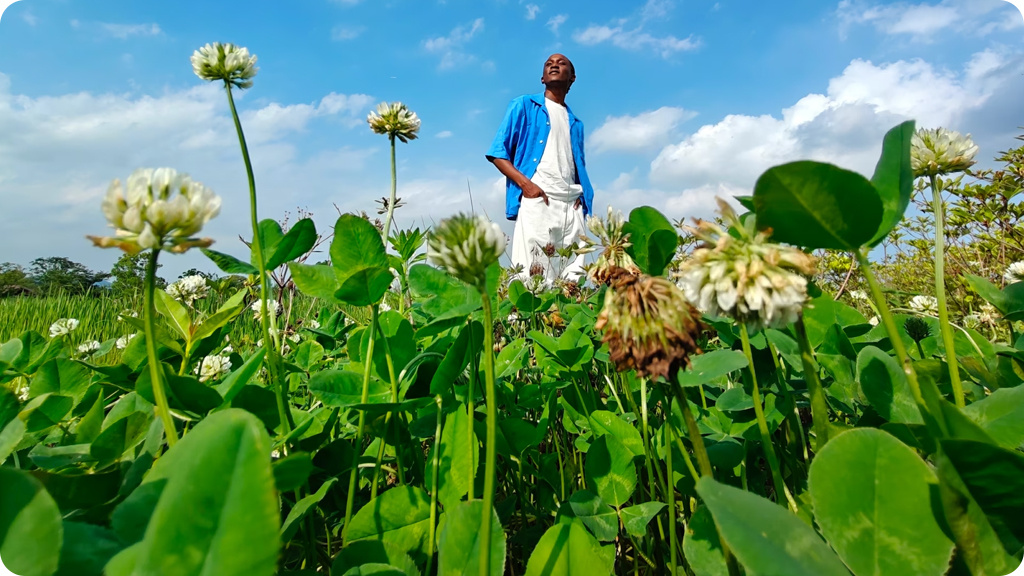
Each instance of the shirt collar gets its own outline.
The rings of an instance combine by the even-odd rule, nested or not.
[[[541,92],[541,93],[529,95],[529,98],[535,103],[542,107],[546,114],[545,99],[546,101],[545,92]],[[576,118],[568,104],[566,102],[565,107],[569,117],[570,123],[576,122],[578,119]]]

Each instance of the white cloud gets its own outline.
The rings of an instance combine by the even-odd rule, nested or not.
[[[33,14],[29,11],[25,11],[22,15],[22,19],[30,26],[34,27],[37,26],[39,19]]]
[[[868,175],[872,174],[884,132],[902,120],[915,118],[919,127],[941,126],[974,133],[983,155],[991,156],[1007,145],[1007,119],[988,113],[995,103],[1003,102],[997,109],[1013,110],[1015,96],[1023,85],[1024,55],[987,51],[975,54],[960,73],[941,70],[922,60],[902,61],[878,65],[862,60],[853,60],[841,74],[830,81],[825,94],[809,94],[776,115],[728,115],[716,124],[704,125],[678,143],[664,147],[651,164],[649,177],[652,184],[678,196],[667,207],[698,206],[723,190],[749,194],[759,174],[772,166],[800,159],[827,161]]]
[[[679,124],[694,117],[696,113],[675,107],[662,107],[655,110],[644,112],[634,116],[607,117],[604,123],[590,136],[590,145],[597,151],[639,151],[664,146],[669,142]]]
[[[465,62],[475,61],[475,56],[462,52],[463,46],[484,29],[484,18],[478,18],[469,24],[457,26],[446,36],[432,38],[425,41],[424,46],[428,52],[442,55],[438,68],[442,70],[453,68],[460,61]]]
[[[331,32],[331,39],[337,41],[342,41],[351,40],[359,37],[365,31],[365,27],[361,26],[351,27],[347,27],[342,25],[338,25],[333,28]]]
[[[919,41],[939,40],[938,33],[949,28],[971,35],[983,36],[995,30],[1008,30],[1024,23],[1017,13],[1002,0],[942,0],[936,4],[899,2],[888,4],[877,4],[864,0],[841,0],[836,11],[840,26],[840,35],[844,37],[852,25],[869,24],[884,33],[894,35],[908,35]]]
[[[648,0],[641,10],[641,19],[645,21],[660,19],[666,17],[674,7],[674,0]]]
[[[103,31],[105,34],[118,39],[125,39],[135,36],[159,36],[164,33],[156,23],[141,24],[98,23],[99,29]]]
[[[668,58],[675,53],[695,50],[700,47],[701,41],[691,36],[681,39],[671,35],[657,37],[643,31],[642,26],[629,29],[620,24],[615,26],[599,25],[591,25],[585,29],[577,31],[573,34],[573,39],[582,45],[594,45],[610,41],[614,46],[631,51],[650,50],[664,58]]]
[[[525,8],[526,10],[526,20],[534,20],[537,16],[541,9],[538,5],[534,4],[527,4]]]
[[[558,14],[558,15],[551,17],[548,21],[546,25],[551,31],[552,33],[557,35],[560,27],[568,20],[568,14]]]
[[[247,235],[248,204],[246,180],[223,90],[212,84],[154,95],[79,93],[33,97],[12,93],[9,79],[0,73],[0,125],[5,126],[5,137],[0,140],[0,206],[0,226],[8,239],[0,245],[0,261],[25,262],[39,256],[65,255],[94,268],[108,269],[118,254],[90,247],[83,235],[109,232],[98,205],[111,179],[125,179],[135,168],[169,166],[188,173],[211,188],[224,199],[224,212],[204,230],[223,251],[239,254],[244,250],[237,240],[238,234]],[[268,103],[248,108],[244,92],[238,96],[256,175],[262,217],[277,216],[303,205],[331,223],[334,199],[343,210],[367,209],[386,179],[368,178],[365,172],[368,161],[378,153],[378,148],[363,149],[346,146],[303,157],[298,150],[306,132],[322,122],[359,123],[374,99],[366,95],[329,94],[310,104]],[[163,259],[169,274],[192,266],[213,269],[200,254]]]
[[[448,130],[444,130],[444,131],[439,132],[434,136],[439,139],[444,139],[449,138],[453,136],[452,132]]]

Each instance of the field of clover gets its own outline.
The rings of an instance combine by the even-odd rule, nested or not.
[[[47,334],[28,331],[0,345],[0,558],[19,576],[76,575],[553,575],[650,574],[829,576],[1004,575],[1020,565],[1024,541],[1024,345],[1013,323],[1024,319],[1024,281],[998,286],[981,274],[962,278],[992,323],[988,335],[951,321],[946,264],[944,191],[971,165],[978,148],[958,133],[901,123],[886,134],[871,177],[819,162],[793,162],[765,171],[740,211],[721,201],[718,219],[677,227],[649,206],[589,218],[591,265],[582,284],[521,279],[497,265],[507,240],[495,224],[475,215],[453,215],[430,230],[394,230],[396,146],[416,139],[421,120],[402,103],[382,104],[367,120],[391,144],[392,186],[383,223],[346,213],[326,235],[305,218],[287,225],[258,217],[258,194],[233,93],[253,85],[255,56],[232,44],[207,44],[191,60],[198,78],[223,84],[248,176],[252,225],[250,254],[242,258],[211,249],[201,230],[221,209],[216,193],[172,168],[142,169],[111,185],[101,207],[113,235],[91,237],[95,245],[145,256],[145,290],[140,308],[111,317],[132,334],[84,344],[73,338],[78,319],[57,318]],[[934,289],[908,302],[880,282],[872,258],[919,195],[931,200]],[[225,273],[247,278],[215,305],[202,305],[208,286],[195,277],[156,289],[158,260],[199,248]],[[835,299],[814,281],[819,263],[843,257],[863,282],[856,307]],[[251,339],[225,338],[240,322],[258,326]],[[315,246],[330,253],[328,263],[305,263]]]

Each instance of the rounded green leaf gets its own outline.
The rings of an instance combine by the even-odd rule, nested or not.
[[[604,501],[612,506],[618,507],[627,502],[632,495],[637,485],[637,475],[632,452],[614,436],[606,434],[598,438],[590,447],[586,454],[585,473],[588,486],[592,486]]]
[[[878,192],[883,205],[884,214],[879,228],[870,242],[874,246],[885,239],[890,231],[901,221],[911,199],[914,178],[910,160],[911,142],[914,132],[915,124],[913,120],[904,122],[888,131],[883,140],[882,152],[871,180]]]
[[[124,546],[112,531],[101,526],[79,522],[64,521],[63,545],[61,551],[59,569],[55,576],[102,576],[104,567],[112,557],[118,553]]]
[[[911,574],[940,575],[946,572],[953,545],[939,526],[932,511],[931,487],[938,482],[935,474],[915,452],[893,436],[876,429],[856,429],[836,437],[816,456],[810,469],[809,484],[816,519],[824,536],[857,576],[874,576]]]
[[[874,346],[865,346],[857,356],[857,379],[866,398],[882,417],[891,422],[910,424],[919,424],[923,421],[903,371],[897,360]]]
[[[363,403],[362,399],[363,375],[355,372],[338,370],[326,370],[318,372],[311,377],[308,384],[308,388],[325,406],[343,408]],[[382,381],[371,379],[369,383],[367,401],[364,403],[380,403],[389,401],[392,397],[391,391]]]
[[[861,175],[830,164],[810,161],[799,161],[771,168],[758,179],[754,192],[754,203],[758,229],[771,229],[773,240],[813,249],[821,248],[851,251],[869,242],[878,230],[883,219],[883,206],[879,194],[870,181]]]
[[[639,538],[643,537],[646,533],[648,523],[665,507],[665,504],[653,501],[627,507],[620,509],[623,524],[627,532],[633,536]]]
[[[474,500],[467,502],[461,502],[446,511],[446,518],[443,530],[438,537],[438,576],[474,576],[480,574],[482,546],[481,537],[482,530],[483,500]],[[503,574],[506,560],[506,542],[504,530],[493,507],[491,511],[490,574]]]
[[[610,434],[620,441],[635,457],[642,457],[645,453],[643,442],[638,429],[609,411],[597,410],[590,414],[590,421],[593,427],[593,431],[596,436]]]
[[[220,576],[269,576],[275,573],[280,545],[279,532],[280,521],[277,496],[270,464],[270,442],[263,425],[253,414],[237,409],[230,409],[214,414],[202,421],[156,462],[143,484],[166,481],[142,540],[134,552],[134,573],[168,576],[190,576],[196,574],[216,574]]]
[[[580,490],[571,496],[568,503],[574,516],[581,519],[599,541],[614,541],[618,533],[618,516],[613,508],[602,501],[598,495],[586,490]]]
[[[614,566],[614,549],[610,546],[604,547],[588,532],[580,519],[562,516],[557,523],[546,531],[537,544],[529,559],[526,570],[526,576],[599,576],[612,574]]]
[[[713,518],[706,507],[702,506],[695,511],[686,527],[683,545],[684,555],[696,574],[708,576],[728,576],[728,569]]]
[[[39,482],[26,472],[8,467],[0,467],[0,555],[3,565],[19,576],[51,576],[57,569],[62,546],[63,534],[62,518],[56,503]]]
[[[392,545],[376,540],[365,540],[351,543],[340,551],[335,558],[331,570],[332,576],[343,575],[352,569],[371,564],[386,564],[400,569],[401,573],[407,576],[419,576],[420,572],[410,557]]]
[[[679,240],[678,232],[668,219],[656,209],[648,206],[641,206],[631,211],[624,230],[630,237],[631,246],[626,249],[637,265],[644,273],[654,276],[660,276],[668,264],[674,257]]]
[[[467,494],[478,470],[480,447],[471,419],[465,410],[461,408],[447,416],[439,445],[439,455],[438,481],[439,487],[438,498],[446,508],[455,505]]]
[[[430,519],[430,496],[420,488],[409,486],[397,486],[385,492],[366,504],[354,515],[348,528],[347,538],[349,542],[365,539],[381,540],[416,558],[424,554],[427,543]]]
[[[720,535],[740,562],[750,571],[760,574],[773,574],[791,576],[849,576],[849,572],[837,556],[812,528],[786,509],[764,498],[743,490],[722,484],[709,477],[703,477],[696,484],[697,491],[712,514]]]
[[[963,413],[974,421],[1004,448],[1017,449],[1024,445],[1024,386],[1017,386],[1012,388],[1003,388],[995,391],[987,397],[964,408]]]
[[[697,386],[746,367],[748,363],[745,355],[739,351],[720,349],[692,357],[690,367],[684,371],[680,371],[678,381],[680,386]]]

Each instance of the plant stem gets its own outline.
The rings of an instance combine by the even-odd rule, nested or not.
[[[713,477],[713,471],[702,436],[697,425],[681,386],[676,383],[670,383],[669,385],[680,407],[683,414],[689,438],[694,447],[694,451],[698,462],[699,471],[702,476],[706,476]],[[667,418],[671,419],[671,406],[669,406],[669,410]],[[669,490],[671,487],[671,476],[668,477]]]
[[[671,424],[671,411],[669,413],[664,430],[665,439],[664,444],[666,452],[665,460],[668,471],[668,484],[667,495],[670,549],[670,570],[672,575],[677,575],[677,528],[676,523],[677,513],[675,499],[675,493],[673,462],[673,457],[672,453],[673,449],[672,443],[669,437],[673,427]]]
[[[357,486],[358,465],[362,449],[362,442],[365,425],[365,411],[360,409],[353,459],[348,488],[345,518],[343,528],[342,547],[347,544],[348,531],[354,504],[354,498]],[[361,404],[366,404],[368,400],[369,382],[371,372],[378,313],[378,306],[373,304],[371,314],[370,331],[366,354],[364,358],[364,375],[361,399]]]
[[[935,175],[930,175],[930,181],[933,198],[933,209],[935,221],[935,287],[938,310],[940,332],[944,344],[946,360],[950,376],[954,400],[957,407],[961,408],[965,407],[963,388],[960,378],[953,334],[949,322],[949,317],[944,282],[944,251],[945,247],[944,226],[944,209],[942,196]]]
[[[281,373],[277,349],[273,343],[277,340],[272,337],[268,309],[269,291],[266,261],[258,219],[256,190],[253,170],[245,138],[233,97],[230,83],[224,82],[232,116],[239,141],[248,179],[250,201],[251,223],[253,231],[252,249],[256,258],[259,275],[261,310],[261,324],[269,374],[271,380],[277,388],[277,405],[280,419],[285,435],[291,432],[294,425],[288,405],[288,391]]]
[[[812,347],[807,336],[802,313],[794,324],[800,348],[805,380],[807,384],[812,416],[812,423],[815,435],[815,454],[819,453],[829,440],[828,415],[828,408],[824,396],[823,388],[820,381]]]
[[[383,235],[383,239],[386,247],[388,241],[389,232],[396,201],[397,183],[396,160],[396,138],[394,134],[390,134],[390,141],[391,178],[391,188],[387,214],[385,221]]]
[[[748,361],[748,369],[752,384],[752,396],[754,407],[762,442],[763,449],[771,471],[774,486],[776,493],[777,503],[784,506],[786,502],[786,493],[783,480],[779,468],[778,456],[775,452],[771,435],[768,429],[763,407],[749,340],[748,330],[745,323],[740,322],[739,326],[743,351]]]
[[[493,347],[493,319],[490,298],[485,289],[480,286],[480,291],[484,313],[483,356],[485,366],[486,402],[486,419],[487,441],[485,453],[485,473],[483,495],[483,516],[481,528],[482,544],[484,550],[480,572],[481,576],[486,576],[490,573],[491,555],[492,512],[495,493],[497,402],[495,387]]]
[[[151,382],[154,398],[156,402],[156,411],[162,421],[168,446],[173,447],[178,439],[175,425],[170,413],[168,400],[163,385],[162,370],[156,350],[155,307],[154,303],[155,281],[155,275],[159,250],[152,250],[147,263],[145,283],[145,316],[144,320],[146,344]]]
[[[443,420],[442,403],[442,397],[438,394],[435,398],[435,402],[437,409],[437,414],[435,432],[435,441],[431,467],[432,468],[430,522],[430,527],[426,569],[424,574],[430,575],[433,562],[436,535],[438,495],[439,489],[438,485],[439,475],[440,447]]]

